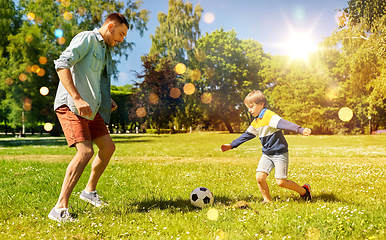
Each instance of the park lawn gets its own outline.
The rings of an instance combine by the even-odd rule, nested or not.
[[[98,185],[98,192],[110,203],[108,207],[97,209],[79,199],[79,195],[86,183],[90,172],[90,163],[75,189],[70,201],[70,211],[79,221],[75,223],[60,224],[46,218],[49,212],[56,202],[67,165],[76,151],[67,147],[64,138],[0,138],[0,239],[286,239],[386,239],[385,189],[386,136],[310,136],[290,135],[286,137],[290,147],[289,178],[301,184],[310,183],[313,190],[314,202],[303,202],[299,194],[277,187],[273,174],[267,179],[274,202],[267,205],[261,204],[262,199],[254,175],[262,151],[258,138],[250,141],[233,150],[223,153],[220,149],[221,144],[228,143],[240,135],[217,132],[167,135],[132,134],[112,135],[118,148]],[[195,209],[189,202],[189,193],[198,186],[205,186],[213,192],[215,201],[212,207],[218,211],[218,218],[211,220],[207,217],[208,209]],[[235,203],[245,202],[242,207]]]

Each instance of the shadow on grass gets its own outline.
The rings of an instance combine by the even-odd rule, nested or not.
[[[135,135],[128,135],[124,134],[120,135],[114,134],[110,136],[112,137],[112,138],[115,143],[135,143],[152,142],[159,139],[168,136],[149,135],[139,135],[141,134]]]
[[[113,211],[115,215],[123,215],[129,212],[137,212],[142,213],[154,210],[160,210],[162,211],[167,210],[171,212],[179,212],[186,213],[195,211],[201,209],[196,207],[191,204],[189,199],[182,198],[170,199],[158,199],[152,198],[154,199],[148,199],[141,201],[137,202],[133,201],[134,202],[128,202],[122,205],[114,207],[113,209],[108,209]],[[228,202],[228,203],[232,201],[230,198],[220,197],[216,197],[214,204],[218,203],[222,204]]]
[[[64,138],[58,139],[60,138],[55,138],[49,139],[51,138],[39,139],[25,139],[21,138],[19,139],[1,139],[0,142],[0,147],[6,147],[25,146],[37,145],[46,146],[60,146],[67,145],[66,139]]]
[[[313,197],[313,201],[317,201],[320,200],[318,201],[331,202],[337,202],[341,201],[337,198],[336,197],[333,193],[321,193],[323,194],[315,195]]]
[[[35,138],[0,138],[0,147],[7,147],[30,146],[63,146],[67,145],[66,139],[63,137],[60,138],[56,137],[47,137],[41,138],[37,137]],[[124,135],[126,134],[118,135],[111,135],[114,142],[119,143],[151,142],[157,139],[161,138],[161,136],[151,135]]]

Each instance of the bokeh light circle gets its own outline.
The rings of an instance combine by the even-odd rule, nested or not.
[[[208,23],[212,23],[215,19],[215,17],[213,13],[209,12],[207,13],[205,13],[203,17],[204,22],[210,24]]]
[[[63,30],[59,29],[56,29],[54,33],[54,35],[58,38],[62,37],[63,35]]]
[[[149,96],[149,100],[152,104],[156,104],[158,102],[159,98],[157,94],[153,93],[152,92]]]
[[[345,13],[342,11],[338,11],[335,15],[335,21],[337,25],[342,26],[346,23],[347,19]]]
[[[58,44],[62,45],[65,44],[65,40],[66,41],[64,37],[59,37],[57,40]]]
[[[193,69],[190,73],[190,78],[193,80],[198,80],[201,76],[201,72],[197,69]]]
[[[183,89],[185,93],[185,94],[190,95],[194,93],[195,92],[195,88],[194,84],[190,83],[188,83],[184,85]]]
[[[33,36],[31,35],[26,35],[25,40],[26,42],[31,43],[33,40]]]
[[[41,87],[39,91],[41,95],[45,96],[48,95],[49,91],[49,90],[46,86],[42,86],[44,87]]]
[[[353,116],[353,112],[350,108],[346,107],[344,107],[340,109],[338,113],[339,118],[341,121],[345,121],[346,122],[351,120]]]
[[[170,91],[170,95],[172,98],[176,98],[175,99],[180,97],[181,93],[180,89],[175,87],[171,89]]]
[[[209,68],[205,70],[206,77],[210,79],[214,77],[215,76],[215,72],[213,68]]]
[[[37,73],[37,71],[41,68],[37,65],[34,65],[31,67],[31,71],[35,73]]]
[[[31,67],[30,65],[27,65],[25,71],[27,73],[31,73],[32,72]]]
[[[175,72],[180,75],[184,74],[186,70],[186,68],[185,64],[181,63],[177,63],[179,64],[176,64],[175,68]]]
[[[306,235],[309,240],[319,240],[320,238],[320,231],[317,229],[315,228],[311,228],[307,230],[307,234]]]
[[[41,68],[39,68],[37,72],[37,75],[41,77],[43,77],[45,74],[45,70]]]
[[[84,16],[86,14],[86,10],[87,11],[85,7],[79,7],[78,12],[81,16]]]
[[[197,52],[196,50],[195,56],[196,60],[200,62],[204,62],[206,59],[206,53],[204,51],[198,50]]]
[[[136,111],[136,115],[141,118],[146,116],[146,109],[142,107],[138,108]]]
[[[47,58],[43,56],[42,55],[39,59],[39,63],[42,64],[46,64],[47,62]]]
[[[208,104],[212,101],[212,97],[211,93],[203,93],[201,96],[201,100],[204,104]]]
[[[8,77],[9,78],[5,78],[7,79],[5,80],[7,85],[9,85],[9,86],[13,84],[14,80],[13,82],[13,79]]]
[[[212,208],[208,210],[206,216],[207,214],[208,219],[214,221],[218,219],[219,215],[219,213],[217,209],[213,208]]]
[[[22,81],[26,81],[27,79],[27,75],[23,73],[19,75],[19,80]]]
[[[35,14],[31,12],[30,11],[27,15],[28,20],[33,21],[35,18]]]
[[[26,111],[30,111],[32,108],[32,104],[28,102],[25,102],[23,105],[23,109]]]
[[[71,12],[66,11],[63,15],[64,19],[68,21],[70,21],[72,19],[73,15]]]
[[[66,7],[70,6],[70,0],[63,0],[61,1],[63,6]]]
[[[216,232],[216,238],[214,239],[218,240],[222,240],[226,239],[226,234],[223,232],[225,231],[219,230]]]
[[[193,48],[193,42],[192,44],[193,40],[191,39],[184,39],[182,42],[184,48],[188,50],[192,50]]]
[[[35,23],[37,24],[41,24],[43,21],[41,17],[40,16],[36,16],[35,19]]]
[[[53,125],[49,122],[46,122],[44,125],[44,130],[48,132],[52,130],[53,129]]]

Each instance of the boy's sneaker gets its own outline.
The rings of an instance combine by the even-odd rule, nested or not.
[[[51,219],[60,222],[74,222],[75,220],[75,219],[71,217],[70,213],[68,212],[68,208],[58,209],[53,208],[50,212],[48,216]]]
[[[108,206],[108,204],[102,201],[97,193],[97,191],[95,191],[88,193],[83,190],[81,193],[80,198],[85,201],[97,207]]]
[[[306,201],[312,201],[311,188],[309,184],[306,184],[302,186],[306,191],[306,192],[303,196],[302,194],[302,198]]]

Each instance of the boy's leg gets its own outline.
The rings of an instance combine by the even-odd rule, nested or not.
[[[68,202],[73,189],[78,181],[89,161],[92,157],[94,155],[92,141],[88,140],[74,144],[77,150],[77,153],[69,164],[67,168],[65,177],[62,186],[58,201],[54,209],[68,208]]]
[[[106,135],[93,139],[95,143],[99,149],[99,150],[96,156],[93,161],[92,165],[91,174],[89,180],[85,189],[85,191],[90,192],[94,191],[96,190],[96,186],[100,178],[107,166],[115,150],[115,145],[110,136],[111,135]]]
[[[268,203],[272,201],[270,196],[268,184],[267,185],[266,179],[268,175],[267,173],[258,171],[256,174],[256,179],[261,193],[264,199],[265,200],[263,201]]]
[[[290,180],[284,179],[276,179],[276,184],[277,182],[278,186],[292,190],[297,192],[301,195],[304,196],[302,195],[306,194],[306,190],[302,187],[296,183]]]
[[[256,170],[256,179],[261,193],[262,193],[264,200],[264,202],[271,202],[271,196],[270,196],[268,184],[267,185],[266,179],[270,172],[273,170],[274,166],[273,162],[271,159],[271,157],[263,153],[260,159],[258,166]]]
[[[306,200],[311,200],[312,198],[309,185],[307,184],[302,187],[296,183],[290,180],[287,180],[288,170],[288,152],[282,154],[276,155],[272,158],[274,162],[276,169],[275,173],[276,183],[281,187],[289,189],[297,192]]]

